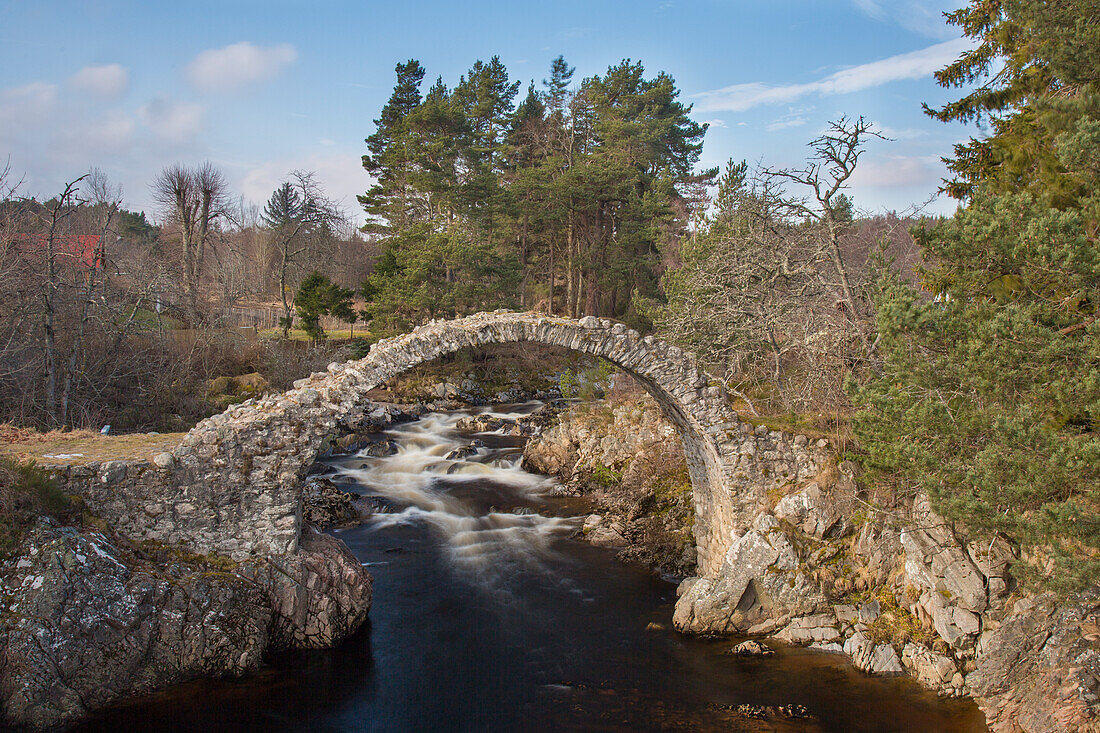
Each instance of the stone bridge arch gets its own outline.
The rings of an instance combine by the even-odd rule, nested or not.
[[[577,320],[540,314],[497,311],[423,325],[406,334],[378,342],[363,360],[330,364],[327,370],[297,381],[290,392],[237,405],[196,425],[175,450],[155,457],[154,466],[125,490],[103,495],[93,492],[93,507],[106,509],[128,534],[187,545],[200,552],[217,552],[240,560],[249,555],[275,555],[296,551],[301,528],[300,487],[324,440],[342,419],[363,405],[366,393],[410,368],[468,347],[517,342],[539,343],[604,357],[639,380],[677,427],[683,441],[694,492],[696,541],[701,575],[716,574],[727,549],[766,500],[768,486],[800,478],[790,470],[807,465],[805,454],[814,451],[804,440],[743,424],[728,404],[723,388],[696,365],[692,355],[610,320],[588,317]]]

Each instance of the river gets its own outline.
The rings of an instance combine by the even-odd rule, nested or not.
[[[908,679],[871,678],[850,667],[842,656],[803,649],[781,649],[772,657],[726,656],[730,641],[689,638],[670,630],[675,584],[616,561],[613,552],[572,539],[584,509],[574,500],[550,498],[551,481],[519,468],[523,439],[492,434],[462,435],[454,427],[465,412],[432,414],[389,431],[400,452],[387,458],[344,457],[330,460],[341,488],[378,497],[388,508],[358,527],[335,532],[374,575],[374,603],[367,626],[334,651],[282,654],[263,672],[243,680],[193,682],[140,703],[106,711],[81,730],[234,731],[472,731],[633,730],[915,732],[960,733],[985,730],[983,717],[971,701],[942,700]],[[486,444],[476,454],[456,461],[445,458],[453,449],[469,444],[473,436]],[[535,408],[534,404],[494,408],[496,414],[515,416]],[[758,720],[735,710],[740,705],[769,707]],[[788,717],[773,708],[799,705],[810,717]]]

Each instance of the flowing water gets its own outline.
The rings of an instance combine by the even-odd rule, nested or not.
[[[389,431],[400,452],[387,458],[344,457],[330,461],[339,473],[333,478],[346,490],[376,497],[386,507],[361,526],[337,532],[374,576],[374,603],[367,626],[336,650],[280,655],[265,672],[240,681],[194,682],[139,704],[107,711],[86,730],[231,731],[548,731],[552,730],[891,731],[965,732],[986,730],[982,717],[972,702],[940,700],[908,679],[871,678],[853,669],[841,656],[803,649],[782,649],[772,657],[743,658],[724,655],[730,641],[687,638],[669,629],[676,587],[643,569],[620,564],[611,552],[571,539],[585,508],[576,501],[550,498],[551,481],[520,468],[522,439],[493,434],[460,435],[454,426],[464,413],[436,413]],[[763,706],[802,705],[813,717],[790,720],[770,711],[765,719],[749,719],[734,709],[743,704]],[[484,442],[475,454],[462,459],[446,458],[453,449],[469,444],[473,436]],[[513,417],[535,408],[536,404],[495,409]]]

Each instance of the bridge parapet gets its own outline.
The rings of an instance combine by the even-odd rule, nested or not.
[[[769,485],[804,474],[815,465],[814,446],[745,424],[731,408],[722,385],[708,375],[682,350],[610,320],[588,317],[577,320],[540,314],[499,311],[424,324],[405,334],[377,342],[364,359],[330,366],[301,380],[288,392],[242,403],[199,423],[173,451],[155,457],[155,467],[126,485],[127,500],[111,499],[108,492],[94,492],[91,502],[125,514],[119,522],[144,536],[187,545],[202,553],[214,552],[240,559],[251,554],[272,555],[294,552],[301,530],[301,483],[327,435],[366,399],[366,393],[412,367],[468,347],[517,342],[539,343],[603,357],[634,376],[662,407],[681,433],[694,490],[697,544],[702,575],[717,572],[727,548],[766,499]]]

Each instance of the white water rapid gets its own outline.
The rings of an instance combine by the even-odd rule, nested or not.
[[[521,467],[522,440],[495,433],[462,434],[456,430],[457,422],[471,413],[432,413],[417,421],[395,427],[385,435],[397,443],[398,453],[384,457],[357,456],[361,461],[342,460],[333,464],[339,473],[355,482],[353,490],[380,497],[392,506],[392,511],[373,515],[369,525],[378,529],[400,524],[421,523],[428,526],[441,543],[448,557],[457,567],[484,575],[519,567],[540,567],[553,557],[552,542],[573,532],[579,524],[575,519],[542,516],[537,512],[554,481],[528,472]],[[501,411],[483,410],[476,414],[515,419],[531,412],[540,403],[529,403]],[[481,444],[472,456],[447,458],[452,451],[470,446],[475,439]]]

